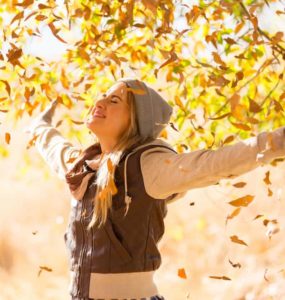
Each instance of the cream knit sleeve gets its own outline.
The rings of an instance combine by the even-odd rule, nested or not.
[[[281,127],[271,132],[263,132],[254,137],[249,138],[238,142],[232,145],[223,146],[216,150],[203,149],[185,153],[177,154],[167,149],[161,148],[156,148],[150,149],[142,153],[141,158],[141,168],[145,185],[146,192],[154,198],[163,199],[175,193],[184,193],[188,190],[216,184],[222,179],[236,177],[266,163],[270,163],[274,159],[280,157],[285,157],[285,135],[284,133],[285,127]]]
[[[72,166],[72,159],[69,158],[77,157],[81,150],[75,146],[63,137],[59,131],[49,123],[41,119],[38,119],[30,126],[26,132],[28,132],[31,138],[36,135],[38,136],[35,142],[35,146],[38,151],[44,160],[49,166],[58,176],[60,179],[64,180],[66,171]]]

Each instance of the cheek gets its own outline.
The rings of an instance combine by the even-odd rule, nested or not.
[[[119,131],[122,132],[126,131],[130,125],[130,120],[128,115],[126,114],[125,113],[119,121],[118,119],[118,123],[119,123],[117,127],[118,128],[120,128]]]

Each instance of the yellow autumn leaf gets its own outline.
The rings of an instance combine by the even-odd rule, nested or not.
[[[255,196],[251,195],[248,195],[241,197],[232,201],[228,202],[230,205],[238,207],[242,206],[245,207],[249,205],[253,200]]]

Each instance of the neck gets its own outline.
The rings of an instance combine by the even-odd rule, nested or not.
[[[108,153],[112,152],[112,151],[116,145],[117,144],[117,140],[109,140],[103,139],[105,140],[99,139],[100,146],[102,151],[102,153]]]

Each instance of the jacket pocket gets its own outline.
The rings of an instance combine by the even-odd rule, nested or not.
[[[129,262],[132,258],[132,257],[122,244],[118,238],[115,234],[111,223],[109,222],[111,221],[107,221],[106,224],[106,226],[104,227],[111,241],[113,246],[118,254],[119,254],[123,261],[123,263]]]

